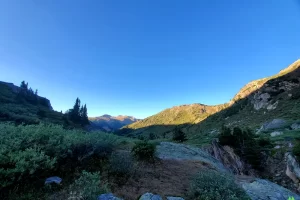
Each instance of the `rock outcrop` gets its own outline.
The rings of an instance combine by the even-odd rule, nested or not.
[[[294,193],[289,190],[269,181],[261,179],[255,179],[252,181],[243,181],[243,180],[238,183],[240,183],[242,187],[250,197],[253,200],[286,200],[290,197],[294,197],[295,200],[300,200],[300,196],[295,193]]]
[[[203,150],[202,149],[183,144],[180,144],[168,142],[161,142],[157,147],[157,151],[156,153],[158,158],[168,160],[168,159],[181,160],[192,160],[201,161],[209,164],[213,167],[220,171],[227,172],[228,170],[221,162],[208,153]]]
[[[246,165],[245,164],[240,158],[240,157],[235,154],[233,149],[231,147],[227,146],[223,146],[219,145],[217,141],[215,139],[210,146],[205,149],[208,152],[215,158],[221,162],[225,167],[229,169],[232,173],[241,175],[245,174],[246,169]]]
[[[286,156],[287,166],[286,170],[286,174],[297,186],[299,192],[300,190],[300,183],[299,185],[300,179],[300,166],[296,159],[291,153],[287,153]]]

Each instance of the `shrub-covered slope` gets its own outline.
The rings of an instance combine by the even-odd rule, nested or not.
[[[17,123],[36,124],[42,121],[47,122],[60,124],[64,123],[63,115],[61,112],[57,112],[52,109],[51,105],[49,100],[43,97],[38,96],[37,93],[33,93],[32,90],[25,90],[23,92],[21,88],[12,84],[13,83],[0,82],[0,121],[12,121]]]

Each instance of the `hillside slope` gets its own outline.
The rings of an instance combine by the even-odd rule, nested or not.
[[[20,87],[16,86],[12,83],[0,82],[0,121],[7,121],[14,122],[18,124],[20,123],[31,124],[36,124],[42,121],[47,122],[59,124],[64,124],[63,114],[59,112],[54,111],[49,100],[45,98],[32,93],[29,94],[22,92]]]
[[[170,135],[175,127],[180,124],[181,129],[188,134],[190,140],[197,141],[205,141],[213,135],[217,133],[222,124],[230,126],[239,125],[244,126],[248,126],[254,129],[259,127],[267,121],[276,118],[283,118],[289,120],[295,120],[300,119],[300,114],[297,109],[300,108],[299,100],[300,60],[297,61],[273,76],[252,81],[244,86],[234,97],[230,102],[221,105],[213,106],[208,106],[200,104],[194,104],[174,107],[163,111],[157,114],[123,128],[123,133],[130,134],[130,136],[135,136],[140,134],[147,135],[154,132],[157,137],[164,137]]]
[[[115,116],[105,115],[101,115],[103,116],[95,117],[91,117],[88,119],[92,122],[92,126],[95,128],[98,128],[103,129],[109,132],[111,131],[115,131],[121,128],[122,127],[133,123],[139,121],[139,119],[134,118],[136,117],[129,116],[125,116],[121,115],[114,117]]]

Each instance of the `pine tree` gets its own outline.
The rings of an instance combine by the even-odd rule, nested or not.
[[[86,125],[90,124],[88,118],[88,116],[86,104],[85,104],[83,108],[81,118],[83,127],[85,125]]]
[[[75,103],[73,107],[73,109],[71,109],[69,115],[71,116],[69,116],[71,121],[77,124],[79,124],[81,122],[80,109],[80,100],[81,99],[77,98]]]
[[[25,81],[22,81],[20,87],[22,89],[26,90],[27,92],[28,88],[28,83],[25,83]]]

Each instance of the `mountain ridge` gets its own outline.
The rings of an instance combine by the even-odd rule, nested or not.
[[[91,121],[94,128],[98,128],[103,129],[109,132],[118,130],[119,129],[122,127],[135,122],[139,121],[140,120],[132,116],[123,115],[113,116],[106,114],[104,114],[104,115],[96,117],[89,117],[90,122]]]
[[[244,107],[248,102],[247,100],[250,95],[252,99],[251,102],[255,101],[253,110],[255,110],[255,106],[261,107],[263,103],[259,102],[260,94],[258,96],[256,100],[253,100],[252,94],[263,89],[266,85],[271,84],[271,85],[276,83],[276,85],[281,84],[280,82],[287,84],[281,88],[277,87],[273,89],[268,88],[273,95],[279,94],[281,89],[287,91],[287,87],[298,87],[298,85],[292,85],[292,83],[285,83],[285,79],[292,80],[284,77],[294,76],[293,80],[297,83],[298,79],[297,72],[300,66],[300,58],[287,67],[281,70],[276,74],[272,76],[259,79],[251,81],[245,85],[234,95],[233,99],[226,103],[212,106],[205,105],[201,104],[197,104],[202,106],[198,107],[193,107],[196,109],[191,109],[189,110],[184,108],[191,107],[196,104],[191,104],[186,105],[176,106],[166,109],[156,114],[142,120],[129,125],[122,128],[123,129],[130,130],[131,135],[141,134],[146,133],[150,133],[155,131],[158,135],[161,134],[157,126],[162,125],[177,126],[186,124],[186,131],[190,127],[197,126],[196,124],[200,123],[204,121],[208,118],[215,115],[215,114],[229,112],[236,113],[235,108],[237,110],[241,108],[240,104],[245,104]],[[270,108],[276,104],[276,101],[270,103],[271,101],[262,106],[267,109],[268,105]],[[168,129],[163,129],[163,133],[172,131],[173,127]],[[202,108],[206,108],[204,113],[197,114]],[[176,115],[176,113],[186,113],[180,116]],[[271,96],[269,93],[267,96]],[[155,129],[151,128],[155,126]]]

